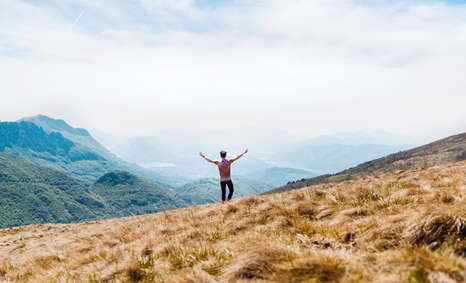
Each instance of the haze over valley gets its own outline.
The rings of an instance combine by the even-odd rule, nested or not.
[[[336,172],[363,162],[414,146],[416,144],[410,144],[394,134],[383,133],[346,133],[321,136],[301,140],[264,138],[263,140],[253,140],[249,138],[248,129],[236,134],[231,134],[227,131],[204,134],[169,134],[165,136],[132,138],[117,142],[104,136],[100,136],[102,140],[110,150],[122,158],[146,168],[165,174],[172,174],[181,178],[194,179],[208,176],[215,177],[217,173],[212,167],[199,161],[197,152],[202,151],[208,152],[211,157],[218,158],[218,151],[226,149],[232,157],[246,147],[250,149],[250,158],[241,161],[235,168],[236,174],[250,176],[264,174],[271,170],[281,170],[291,172],[295,169],[296,177],[283,180],[284,182],[298,179],[300,174],[304,177],[319,174]],[[282,185],[275,182],[272,185]]]
[[[71,126],[64,120],[54,119],[44,115],[21,118],[15,122],[0,122],[1,137],[0,142],[0,153],[2,157],[2,181],[7,191],[3,191],[4,207],[17,206],[22,208],[3,211],[2,226],[48,222],[71,222],[113,216],[122,216],[159,211],[189,205],[215,202],[219,199],[218,178],[216,168],[199,160],[198,151],[208,151],[213,158],[217,158],[216,147],[209,143],[183,137],[177,140],[172,136],[159,138],[134,138],[105,147],[85,129]],[[286,147],[279,143],[250,144],[251,156],[235,165],[233,177],[236,181],[236,197],[264,193],[292,181],[338,171],[357,164],[398,151],[407,146],[395,144],[386,138],[386,145],[382,145],[384,134],[379,141],[373,136],[346,135],[344,143],[335,134],[293,143]],[[35,203],[34,209],[26,209],[30,203]],[[111,190],[121,190],[121,197]],[[57,196],[57,184],[62,191]],[[74,193],[69,197],[68,189]],[[11,203],[14,198],[21,201]]]

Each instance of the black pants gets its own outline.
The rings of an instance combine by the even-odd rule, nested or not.
[[[233,182],[230,180],[228,181],[221,181],[220,184],[222,192],[222,201],[225,201],[226,197],[226,188],[228,185],[229,192],[228,197],[228,201],[231,200],[232,196],[233,196],[234,188]]]

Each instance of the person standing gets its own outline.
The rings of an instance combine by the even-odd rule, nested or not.
[[[208,162],[214,164],[218,167],[220,178],[220,185],[222,193],[221,198],[222,196],[222,202],[229,201],[231,200],[234,192],[234,185],[231,179],[231,165],[240,158],[248,152],[247,148],[243,153],[232,159],[227,159],[227,152],[222,150],[220,154],[221,161],[215,161],[207,157],[200,151],[199,155]],[[226,186],[229,190],[228,197],[226,197]]]

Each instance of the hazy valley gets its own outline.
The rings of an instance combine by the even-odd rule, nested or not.
[[[39,223],[64,223],[103,218],[125,216],[155,212],[190,205],[216,202],[220,198],[215,168],[200,161],[197,152],[204,149],[209,150],[209,144],[195,142],[188,144],[182,142],[162,143],[154,138],[134,139],[108,147],[117,150],[112,152],[100,143],[85,129],[72,127],[64,121],[40,115],[13,122],[0,122],[0,182],[3,206],[9,208],[0,212],[0,227]],[[290,146],[279,156],[273,153],[280,145],[269,144],[250,156],[235,165],[236,197],[261,194],[286,184],[291,181],[310,178],[323,173],[331,172],[390,153],[403,146],[373,145],[359,137],[346,139],[352,144],[344,144],[335,136],[326,136]],[[102,178],[114,181],[101,182]],[[211,148],[212,155],[217,153]],[[152,163],[159,166],[147,166]],[[252,144],[252,148],[260,146]],[[303,169],[309,167],[319,169]]]

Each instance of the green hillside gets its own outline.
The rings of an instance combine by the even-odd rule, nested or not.
[[[124,171],[117,171],[108,173],[98,179],[92,188],[93,192],[106,200],[111,209],[111,214],[125,216],[129,215],[153,213],[172,208],[185,206],[185,202],[181,199],[176,198],[175,194],[170,190],[165,190],[150,182]]]
[[[114,155],[104,147],[97,142],[86,129],[73,127],[68,124],[63,120],[59,119],[54,119],[44,115],[39,115],[35,116],[21,119],[20,121],[24,121],[32,123],[40,127],[48,133],[60,133],[66,138],[74,142],[74,143],[82,145],[99,154],[107,158],[114,158]]]
[[[36,223],[58,222],[60,223],[75,222],[109,216],[105,200],[94,194],[84,185],[79,181],[59,171],[38,166],[19,157],[3,152],[0,156],[0,208],[0,227],[5,227]]]
[[[68,223],[101,218],[125,216],[160,211],[185,205],[183,201],[175,199],[173,193],[166,191],[152,183],[129,173],[125,172],[110,173],[103,176],[94,184],[89,185],[62,172],[49,168],[39,166],[13,154],[4,152],[0,154],[0,208],[0,228],[36,223]],[[112,183],[104,182],[106,178],[114,176],[124,175],[129,176],[132,182],[119,181],[118,179]]]
[[[2,208],[0,212],[0,227],[5,227],[36,223],[66,223],[108,217],[123,216],[160,211],[185,205],[183,200],[175,198],[171,187],[145,179],[121,170],[128,169],[139,173],[138,167],[132,167],[112,158],[112,154],[105,154],[105,149],[96,142],[98,146],[88,147],[88,143],[83,143],[76,137],[80,136],[88,141],[94,140],[85,130],[72,128],[62,121],[55,122],[48,126],[44,126],[47,130],[31,122],[23,121],[19,122],[0,122],[0,204]],[[118,178],[112,183],[103,182],[107,177],[130,176],[132,181],[128,183],[121,183]],[[95,150],[101,146],[102,150]],[[99,154],[103,152],[106,157]]]
[[[22,121],[20,122],[0,122],[0,152],[8,152],[37,165],[43,167],[48,167],[67,174],[73,177],[92,184],[98,178],[109,171],[126,168],[116,161],[101,155],[92,148],[88,147],[84,144],[77,143],[67,138],[60,132],[49,132],[34,123]]]
[[[178,184],[177,180],[175,180],[162,174],[142,168],[119,158],[99,143],[86,129],[73,127],[61,119],[55,119],[42,115],[25,118],[20,120],[35,124],[48,133],[58,133],[75,144],[99,155],[104,159],[96,160],[85,160],[77,162],[48,163],[44,164],[44,160],[38,160],[39,164],[53,167],[59,170],[63,170],[76,178],[84,180],[90,183],[94,182],[102,175],[112,171],[127,171],[150,180],[158,185],[167,189]],[[34,159],[34,156],[28,156],[27,159]]]
[[[68,162],[105,160],[96,153],[77,144],[66,138],[61,134],[56,132],[48,133],[33,123],[23,122],[2,122],[0,125],[0,152],[7,149],[14,150],[20,150],[26,153],[35,153],[35,156],[51,162]]]

